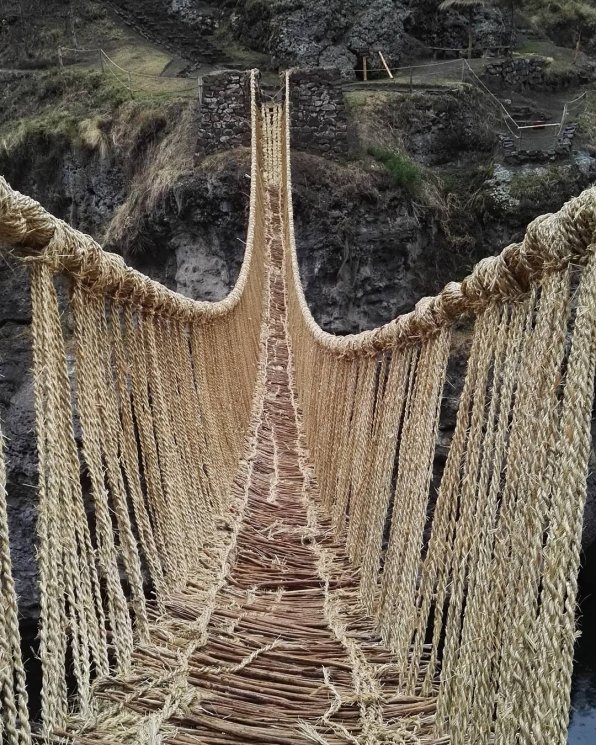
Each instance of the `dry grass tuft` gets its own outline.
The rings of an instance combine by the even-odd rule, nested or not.
[[[108,157],[110,150],[109,127],[112,122],[111,117],[104,115],[98,115],[82,120],[79,124],[79,135],[82,146],[88,150],[97,151],[102,159],[106,159]]]
[[[157,208],[174,183],[192,170],[195,147],[194,106],[187,103],[173,102],[157,109],[148,109],[131,103],[123,108],[122,113],[111,132],[113,146],[122,154],[130,169],[130,185],[128,198],[118,209],[107,230],[105,241],[119,243],[131,248],[143,216]]]

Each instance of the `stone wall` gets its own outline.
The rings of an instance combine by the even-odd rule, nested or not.
[[[226,71],[202,77],[202,84],[199,88],[197,153],[199,157],[208,155],[215,152],[232,149],[241,146],[249,146],[251,134],[250,95],[250,72]]]
[[[542,57],[524,57],[522,58],[513,58],[488,64],[483,74],[484,79],[490,86],[505,87],[516,90],[539,89],[545,86],[547,76],[546,72],[550,61]]]
[[[305,150],[332,157],[340,157],[348,153],[347,123],[347,115],[341,87],[338,83],[340,72],[336,69],[318,69],[297,70],[292,73],[290,87],[291,126],[292,148],[299,150]]]

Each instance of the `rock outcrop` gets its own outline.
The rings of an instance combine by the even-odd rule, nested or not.
[[[361,67],[361,56],[368,55],[369,67],[381,69],[381,63],[377,53],[381,49],[391,67],[399,64],[410,43],[404,29],[404,22],[410,12],[401,0],[372,0],[365,4],[350,0],[252,0],[239,10],[235,26],[237,35],[252,47],[270,53],[273,64],[282,67],[337,67],[344,76],[354,77],[356,67]]]

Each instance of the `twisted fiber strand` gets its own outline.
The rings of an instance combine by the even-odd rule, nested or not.
[[[122,471],[124,436],[118,406],[116,382],[114,376],[114,351],[107,324],[105,298],[99,297],[86,302],[92,313],[91,322],[95,325],[98,356],[96,360],[98,387],[95,393],[99,411],[99,416],[104,436],[101,441],[104,463],[113,511],[115,515],[121,556],[130,588],[131,607],[134,613],[135,626],[141,640],[146,640],[148,633],[148,623],[143,586],[140,555],[132,527],[131,518],[132,499],[129,501]]]
[[[317,462],[322,458],[328,447],[329,428],[331,424],[329,413],[329,408],[331,401],[330,385],[331,383],[330,376],[331,360],[329,355],[323,354],[318,357],[319,369],[315,371],[313,380],[319,381],[315,391],[315,395],[313,403],[313,416],[318,419],[317,424],[318,437],[314,443],[312,454],[314,461]]]
[[[131,379],[132,405],[136,427],[139,437],[142,467],[146,489],[148,508],[153,521],[157,547],[164,572],[164,576],[167,588],[171,589],[181,582],[182,574],[180,552],[181,548],[176,531],[176,521],[172,515],[173,505],[165,497],[161,476],[154,428],[149,400],[148,381],[143,343],[140,312],[134,314],[129,306],[124,309],[125,316],[127,357],[131,362]]]
[[[49,271],[44,267],[38,267],[32,273],[32,327],[36,420],[39,476],[39,506],[38,510],[39,564],[40,584],[44,589],[40,596],[40,654],[46,662],[42,670],[41,704],[45,735],[56,722],[63,718],[66,706],[61,685],[65,652],[62,632],[64,613],[64,589],[62,580],[60,547],[53,537],[60,534],[56,522],[60,509],[59,465],[53,447],[58,438],[57,429],[58,410],[51,355],[54,350],[56,334],[61,334],[56,306],[57,300]]]
[[[480,319],[476,324],[464,385],[458,409],[456,424],[437,498],[427,554],[421,567],[421,577],[417,594],[418,619],[414,633],[410,665],[416,676],[422,670],[423,646],[426,633],[433,612],[432,630],[429,659],[425,661],[426,673],[422,690],[427,696],[433,688],[439,660],[439,650],[443,627],[443,618],[453,551],[453,541],[458,504],[457,496],[461,477],[461,463],[467,440],[470,414],[477,373],[482,324]]]
[[[107,671],[107,645],[105,623],[79,477],[79,463],[73,431],[69,382],[56,293],[48,267],[35,266],[32,274],[34,380],[40,492],[38,524],[40,582],[41,586],[40,651],[42,658],[42,707],[44,736],[48,736],[52,728],[63,720],[66,712],[65,659],[69,635],[80,704],[85,709],[88,705],[90,662],[86,654],[92,655],[97,672]]]
[[[151,421],[155,433],[160,477],[162,481],[164,497],[169,506],[169,515],[172,525],[172,537],[179,545],[178,556],[177,579],[182,586],[188,580],[193,557],[190,544],[195,519],[186,500],[179,455],[174,442],[166,399],[167,384],[164,379],[167,374],[162,365],[162,359],[156,338],[156,316],[143,313],[140,319],[141,332],[145,354],[150,403]]]
[[[338,411],[344,399],[343,395],[338,395],[338,391],[344,391],[340,386],[343,379],[344,367],[335,360],[329,363],[329,376],[326,406],[328,407],[327,414],[326,446],[328,469],[321,474],[321,481],[319,485],[321,498],[327,509],[331,509],[334,493],[337,462],[337,443],[340,435]],[[287,322],[284,332],[288,333]]]
[[[486,605],[488,584],[486,580],[491,560],[504,458],[506,453],[508,427],[528,316],[533,309],[533,303],[527,302],[503,310],[496,346],[491,398],[483,447],[485,453],[494,453],[493,458],[482,459],[478,491],[478,520],[474,529],[478,531],[479,539],[476,561],[471,560],[466,614],[463,621],[461,648],[465,651],[458,661],[454,684],[459,704],[453,715],[454,728],[478,744],[487,743],[492,723],[492,708],[481,703],[485,699],[479,695],[490,669],[489,664],[492,640],[487,628],[486,619],[489,612]]]
[[[460,702],[462,718],[468,716],[468,726],[472,728],[481,743],[487,739],[492,743],[496,691],[495,684],[498,677],[498,664],[500,645],[497,628],[502,620],[499,616],[499,602],[503,595],[506,581],[505,571],[498,568],[499,556],[503,548],[503,542],[511,530],[510,504],[503,497],[503,486],[504,476],[495,463],[492,478],[490,499],[493,504],[492,524],[487,528],[489,536],[484,536],[480,548],[484,575],[492,580],[476,584],[470,598],[470,611],[467,615],[473,621],[474,608],[479,607],[478,624],[482,626],[481,639],[475,639],[481,650],[473,664],[476,674],[476,686],[473,678],[469,678],[469,688],[462,677],[461,683],[468,697],[473,697],[473,707],[467,712],[465,702]],[[524,317],[518,319],[519,327],[512,326],[513,344],[508,351],[509,361],[513,366],[510,370],[507,387],[503,392],[502,410],[498,436],[503,440],[501,461],[505,475],[508,467],[511,422],[519,405],[520,383],[527,353],[530,347],[536,314],[537,292],[533,292],[529,299]],[[535,369],[540,363],[536,360],[527,369]],[[507,554],[505,550],[504,559],[506,570]],[[515,404],[512,412],[511,400]],[[517,368],[515,357],[519,358]]]
[[[358,390],[358,383],[364,370],[358,360],[351,360],[348,375],[348,388],[346,394],[346,402],[343,413],[342,438],[339,444],[341,455],[337,477],[336,493],[332,513],[334,529],[337,535],[343,531],[348,510],[350,491],[350,474],[353,461],[353,450],[355,442],[355,428],[353,424],[356,413]],[[306,429],[307,436],[316,437],[316,432],[310,419],[305,415]],[[303,386],[308,378],[302,380]],[[319,463],[319,468],[323,465]]]
[[[363,562],[360,571],[360,588],[365,605],[370,612],[376,612],[375,602],[383,553],[383,534],[391,496],[391,479],[398,439],[406,401],[406,393],[412,362],[415,357],[411,348],[402,352],[394,351],[389,362],[389,369],[387,381],[379,407],[378,426],[375,450],[371,459],[369,475],[370,485],[370,505],[364,533]]]
[[[61,507],[65,578],[71,631],[73,636],[72,645],[78,689],[79,704],[84,712],[92,706],[91,693],[89,686],[92,670],[98,675],[108,673],[108,633],[103,605],[102,590],[96,562],[96,551],[93,545],[82,487],[79,475],[81,466],[73,427],[71,381],[65,355],[65,342],[58,332],[53,345],[55,358],[48,362],[55,377],[53,384],[57,395],[58,413],[60,417],[57,448],[63,461],[63,499]],[[54,310],[58,310],[55,296],[47,298]],[[77,651],[77,642],[81,649]]]
[[[365,464],[367,453],[370,447],[371,432],[373,420],[373,410],[375,399],[375,386],[377,375],[377,361],[373,358],[366,358],[359,361],[359,393],[356,403],[352,426],[354,434],[353,455],[351,462],[351,471],[349,479],[350,487],[349,519],[346,540],[346,547],[352,560],[357,563],[361,558],[361,543],[359,539],[360,521],[364,519],[363,514],[365,510],[364,500],[368,498],[368,494],[365,490],[364,480],[366,475]]]
[[[133,647],[132,620],[129,613],[127,600],[119,576],[118,560],[119,554],[116,546],[107,487],[104,474],[102,443],[105,439],[101,417],[102,404],[99,396],[102,386],[98,361],[100,357],[98,341],[98,318],[92,300],[78,282],[72,288],[71,304],[74,319],[76,348],[77,400],[83,436],[83,454],[90,478],[94,509],[97,544],[97,555],[100,574],[106,585],[106,600],[116,659],[117,668],[124,671],[128,667]]]
[[[361,566],[365,556],[364,550],[367,530],[369,526],[369,510],[371,502],[369,495],[373,488],[371,481],[371,470],[378,446],[378,432],[380,424],[379,407],[382,401],[387,374],[387,355],[382,354],[376,364],[373,373],[371,382],[373,389],[370,394],[371,400],[365,415],[368,420],[360,431],[360,446],[363,452],[360,456],[362,461],[360,477],[353,487],[355,507],[352,511],[348,528],[347,541],[348,549],[352,551],[352,560],[356,565]]]
[[[147,507],[140,478],[141,460],[138,449],[133,416],[132,397],[132,364],[126,353],[122,326],[123,322],[120,307],[115,303],[111,303],[110,312],[110,327],[111,343],[114,352],[115,372],[115,382],[118,398],[121,423],[120,441],[119,445],[123,469],[131,500],[136,524],[140,539],[140,549],[142,550],[157,597],[161,596],[164,589],[163,566],[158,550],[156,538]]]
[[[502,662],[505,624],[510,623],[504,615],[508,612],[507,601],[510,583],[515,584],[515,576],[511,574],[511,567],[516,563],[516,557],[512,555],[511,539],[514,534],[520,505],[517,501],[525,499],[524,484],[530,469],[524,459],[527,452],[531,458],[536,443],[541,434],[540,429],[533,417],[536,411],[540,411],[540,402],[536,400],[536,392],[533,381],[541,373],[536,371],[542,366],[550,339],[553,320],[553,304],[557,296],[550,293],[542,296],[534,324],[526,323],[522,360],[511,423],[511,431],[506,455],[505,480],[501,496],[497,522],[493,532],[495,536],[492,561],[487,571],[492,580],[486,590],[487,596],[484,606],[489,612],[485,620],[485,632],[491,643],[485,658],[480,664],[479,672],[484,672],[484,679],[478,692],[472,719],[472,726],[478,727],[482,733],[488,716],[489,727],[494,728],[493,712],[500,696],[507,693],[498,689]],[[498,711],[497,726],[502,728],[509,713],[506,707],[501,706]],[[530,554],[524,557],[526,562],[532,559]]]
[[[213,520],[206,510],[202,484],[203,474],[194,470],[193,456],[189,444],[193,436],[187,414],[182,403],[183,392],[180,385],[179,376],[182,372],[175,363],[174,356],[171,345],[173,330],[165,327],[166,319],[155,317],[154,321],[157,349],[164,352],[158,369],[162,376],[161,387],[164,397],[165,411],[168,421],[167,428],[169,436],[168,447],[172,454],[167,456],[175,465],[176,471],[180,479],[179,488],[179,514],[184,517],[186,535],[184,539],[188,546],[189,569],[193,562],[193,553],[192,542],[206,543],[213,527]]]
[[[445,628],[445,638],[438,705],[438,718],[447,718],[447,711],[452,711],[454,672],[460,653],[460,638],[462,618],[465,605],[469,561],[473,560],[477,537],[474,533],[474,524],[477,515],[476,498],[475,494],[481,458],[481,448],[486,410],[487,385],[496,345],[501,314],[499,306],[492,306],[484,312],[482,319],[481,344],[478,352],[475,389],[471,409],[468,438],[462,460],[462,476],[457,497],[459,504],[459,513],[455,529],[451,573],[451,589]]]
[[[384,639],[396,649],[400,663],[406,668],[409,643],[409,637],[406,644],[407,628],[414,596],[426,509],[428,501],[440,402],[450,342],[450,329],[444,329],[440,334],[423,344],[418,361],[408,414],[402,431],[392,519],[392,525],[382,582],[383,604],[380,610],[385,622],[381,629]],[[396,618],[392,617],[398,601],[402,607],[402,611]]]
[[[419,414],[420,420],[418,425],[422,430],[419,436],[419,446],[421,453],[415,461],[415,468],[410,489],[411,517],[413,528],[410,532],[410,540],[406,542],[402,562],[400,583],[404,588],[402,599],[404,609],[396,635],[398,649],[401,649],[401,658],[405,670],[407,669],[410,641],[416,616],[415,597],[420,568],[423,543],[423,534],[432,480],[434,454],[438,430],[441,400],[451,340],[451,329],[445,328],[428,345],[429,360],[422,369],[427,401]],[[417,393],[416,402],[421,401]],[[422,431],[426,431],[426,436],[422,437]],[[411,693],[416,689],[412,686]]]
[[[499,705],[495,734],[497,741],[505,742],[517,731],[520,742],[529,743],[533,737],[532,726],[527,730],[520,729],[521,712],[528,706],[528,693],[523,678],[527,675],[532,677],[532,664],[527,652],[534,646],[533,622],[536,616],[543,571],[542,545],[544,533],[547,529],[553,483],[551,470],[552,456],[558,446],[559,394],[558,385],[565,362],[567,326],[569,307],[569,271],[546,278],[542,286],[540,314],[533,335],[539,348],[533,359],[540,360],[540,371],[533,370],[528,398],[528,411],[525,417],[525,437],[520,436],[520,443],[532,436],[537,444],[534,451],[526,445],[518,456],[521,461],[519,468],[520,476],[527,485],[523,501],[518,501],[511,539],[511,550],[507,566],[509,577],[506,586],[504,613],[515,610],[509,617],[513,619],[504,629],[499,675]],[[532,353],[529,349],[525,359],[532,359]],[[511,448],[516,446],[512,433]],[[541,345],[540,331],[545,339]]]
[[[3,714],[0,726],[0,739],[6,738],[7,745],[31,745],[31,731],[29,723],[27,704],[28,700],[25,679],[25,673],[21,654],[17,599],[12,571],[6,494],[6,469],[4,451],[4,437],[0,431],[0,593],[2,600],[2,613],[0,619],[0,698]]]
[[[388,581],[388,572],[397,572],[397,565],[390,555],[394,555],[396,551],[396,545],[390,550],[391,534],[398,509],[395,505],[398,500],[399,476],[399,464],[404,464],[407,457],[407,438],[403,436],[408,425],[411,430],[412,410],[414,402],[414,391],[417,369],[420,362],[420,348],[413,348],[403,403],[403,419],[401,423],[400,437],[397,445],[396,462],[393,466],[392,472],[398,468],[391,496],[393,501],[388,507],[385,517],[386,521],[385,531],[389,532],[387,546],[382,553],[383,572],[379,578],[378,618],[379,627],[382,631],[387,623],[391,623],[393,606],[395,599],[394,586]],[[404,468],[402,468],[402,484],[404,480]]]
[[[169,338],[172,348],[172,358],[175,369],[179,376],[179,396],[183,411],[183,417],[187,432],[187,443],[190,450],[192,476],[201,492],[201,498],[206,506],[205,514],[209,524],[208,529],[212,533],[214,516],[219,510],[219,505],[214,494],[209,471],[205,462],[204,442],[201,431],[202,426],[199,401],[195,386],[190,349],[189,329],[179,321],[170,323],[174,326],[173,332]]]
[[[70,543],[66,543],[67,549],[55,538],[68,532],[70,520],[61,528],[56,519],[62,508],[69,504],[62,499],[65,486],[62,454],[58,449],[68,424],[61,407],[64,403],[63,389],[65,376],[60,377],[61,370],[53,363],[60,358],[63,347],[56,293],[49,273],[43,271],[32,278],[32,301],[33,311],[32,330],[34,341],[34,366],[37,359],[39,376],[35,382],[36,400],[36,422],[39,442],[38,451],[40,494],[38,517],[40,581],[47,580],[42,586],[46,590],[46,597],[41,596],[40,629],[40,653],[46,650],[50,658],[42,676],[42,712],[53,721],[59,721],[64,717],[66,708],[66,690],[64,682],[64,669],[67,641],[64,629],[68,621],[65,603],[65,590],[70,596],[72,585],[68,579],[72,571]],[[85,684],[81,679],[77,642],[77,621],[73,625],[75,672],[82,691]],[[78,467],[72,476],[78,477]],[[71,608],[76,607],[76,603],[71,603]]]
[[[192,363],[198,400],[199,412],[198,422],[201,429],[201,437],[206,453],[206,466],[209,472],[215,493],[216,503],[219,509],[223,508],[226,492],[226,486],[224,459],[221,447],[222,441],[218,434],[217,420],[211,400],[207,374],[208,357],[205,353],[205,341],[198,325],[192,324],[190,334]]]
[[[591,408],[596,362],[596,245],[592,245],[590,260],[583,273],[578,294],[572,344],[566,375],[559,431],[560,435],[557,454],[549,533],[544,551],[543,586],[538,621],[535,676],[536,686],[531,696],[532,709],[536,714],[535,733],[551,738],[553,743],[565,743],[569,712],[569,703],[575,634],[575,608],[581,541],[582,518],[586,495],[586,474],[590,443]]]

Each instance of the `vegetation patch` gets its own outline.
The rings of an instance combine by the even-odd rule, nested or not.
[[[548,35],[559,43],[573,47],[578,40],[581,31],[582,40],[588,41],[596,30],[596,7],[591,0],[525,0],[525,8],[534,24],[545,31]]]
[[[137,102],[130,102],[123,107],[110,129],[110,138],[117,147],[121,160],[128,165],[130,184],[126,201],[120,206],[108,228],[106,241],[130,248],[135,245],[144,216],[158,209],[166,196],[180,179],[192,171],[196,132],[194,124],[194,106],[185,102],[169,102],[166,106],[147,108]],[[142,240],[136,243],[142,247]]]
[[[583,23],[596,22],[596,8],[592,3],[585,0],[549,0],[546,2],[543,0],[526,0],[526,7],[532,14],[532,18],[534,22],[547,27],[564,23]]]
[[[591,143],[596,143],[596,91],[588,91],[586,98],[586,106],[579,118],[579,124],[582,134],[588,138]]]
[[[108,131],[115,112],[123,106],[122,117],[127,118],[128,134],[119,138],[131,142],[151,142],[154,134],[165,126],[168,107],[172,104],[179,107],[181,100],[175,95],[170,95],[165,103],[160,92],[154,90],[131,93],[128,88],[112,77],[101,72],[78,68],[54,68],[49,71],[15,79],[0,94],[0,152],[9,155],[32,143],[62,142],[66,145],[83,146],[91,149],[106,148]]]
[[[526,210],[531,214],[554,210],[579,189],[577,171],[570,165],[559,166],[554,164],[546,167],[516,173],[512,176],[509,186],[509,191],[512,197],[518,201],[522,210]]]
[[[383,148],[378,146],[369,146],[368,153],[384,166],[387,172],[395,185],[404,189],[413,195],[417,195],[420,191],[421,186],[423,182],[423,173],[421,167],[417,164],[405,154],[396,150]]]
[[[16,80],[12,85],[7,85],[2,97],[6,97],[6,106],[0,107],[0,149],[9,154],[32,142],[63,141],[69,143],[79,143],[79,123],[91,115],[110,113],[130,97],[128,92],[99,73],[75,70],[54,70]]]

